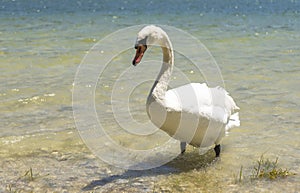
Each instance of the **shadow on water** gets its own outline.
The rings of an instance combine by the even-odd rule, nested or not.
[[[127,170],[122,174],[105,177],[101,179],[92,181],[91,183],[81,189],[84,191],[92,190],[97,187],[103,186],[121,179],[125,180],[140,177],[146,177],[160,175],[174,174],[176,173],[187,172],[193,170],[197,170],[202,169],[212,164],[215,160],[215,153],[211,150],[206,153],[200,156],[198,150],[194,150],[178,156],[178,157],[166,164],[162,166],[155,168],[147,170]]]

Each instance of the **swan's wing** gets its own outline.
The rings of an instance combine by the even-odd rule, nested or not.
[[[224,89],[220,87],[210,88],[204,83],[203,84],[197,83],[191,83],[174,89],[168,90],[165,97],[165,104],[166,108],[170,111],[176,111],[195,114],[209,119],[210,120],[215,120],[219,122],[228,123],[230,117],[233,113],[239,109],[233,100]]]

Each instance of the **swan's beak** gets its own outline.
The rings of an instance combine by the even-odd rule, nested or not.
[[[141,61],[144,54],[147,48],[147,46],[142,44],[137,45],[135,46],[136,52],[136,54],[132,62],[133,65],[136,66]]]

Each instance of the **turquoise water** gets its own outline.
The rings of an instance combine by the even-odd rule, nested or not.
[[[74,192],[96,190],[96,192],[119,191],[145,192],[154,190],[160,192],[177,191],[232,192],[236,191],[253,192],[300,192],[299,182],[300,144],[299,100],[300,96],[300,2],[296,0],[292,1],[174,1],[150,1],[137,3],[133,1],[42,1],[2,1],[0,3],[0,120],[0,150],[1,162],[0,180],[3,185],[0,191],[15,190],[41,192],[41,190]],[[94,156],[85,146],[78,135],[74,122],[72,108],[72,86],[77,68],[89,49],[102,38],[116,30],[134,25],[150,23],[168,25],[182,29],[199,39],[210,51],[220,67],[226,87],[241,109],[241,127],[233,129],[228,137],[224,138],[221,160],[211,163],[213,157],[211,152],[201,158],[191,146],[184,158],[180,158],[167,165],[150,171],[138,172],[125,171],[106,164]],[[251,182],[247,179],[255,162],[263,153],[272,160],[279,156],[279,165],[289,169],[299,175],[274,181],[266,180]],[[141,86],[141,91],[133,94],[133,99],[130,103],[135,120],[143,122],[147,118],[143,104],[151,83]],[[133,140],[118,135],[118,127],[107,119],[105,123],[109,129],[116,131],[116,139],[121,140],[123,144],[130,147]],[[233,175],[237,174],[242,164],[246,182],[236,185]],[[102,103],[109,103],[109,95],[103,94],[100,86],[98,98],[100,111]],[[198,81],[198,73],[192,73],[188,67],[177,66],[185,71],[192,81]],[[129,66],[134,53],[129,51],[122,62]],[[24,175],[31,166],[35,178],[32,182]],[[151,138],[146,146],[153,146],[156,142]],[[113,82],[116,78],[112,76],[106,82]],[[189,45],[182,45],[188,50]],[[210,164],[204,167],[203,162]]]

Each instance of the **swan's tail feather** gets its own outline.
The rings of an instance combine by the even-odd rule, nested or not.
[[[226,135],[227,135],[229,131],[232,127],[236,127],[240,126],[239,113],[237,112],[231,115],[227,124],[225,128]]]

